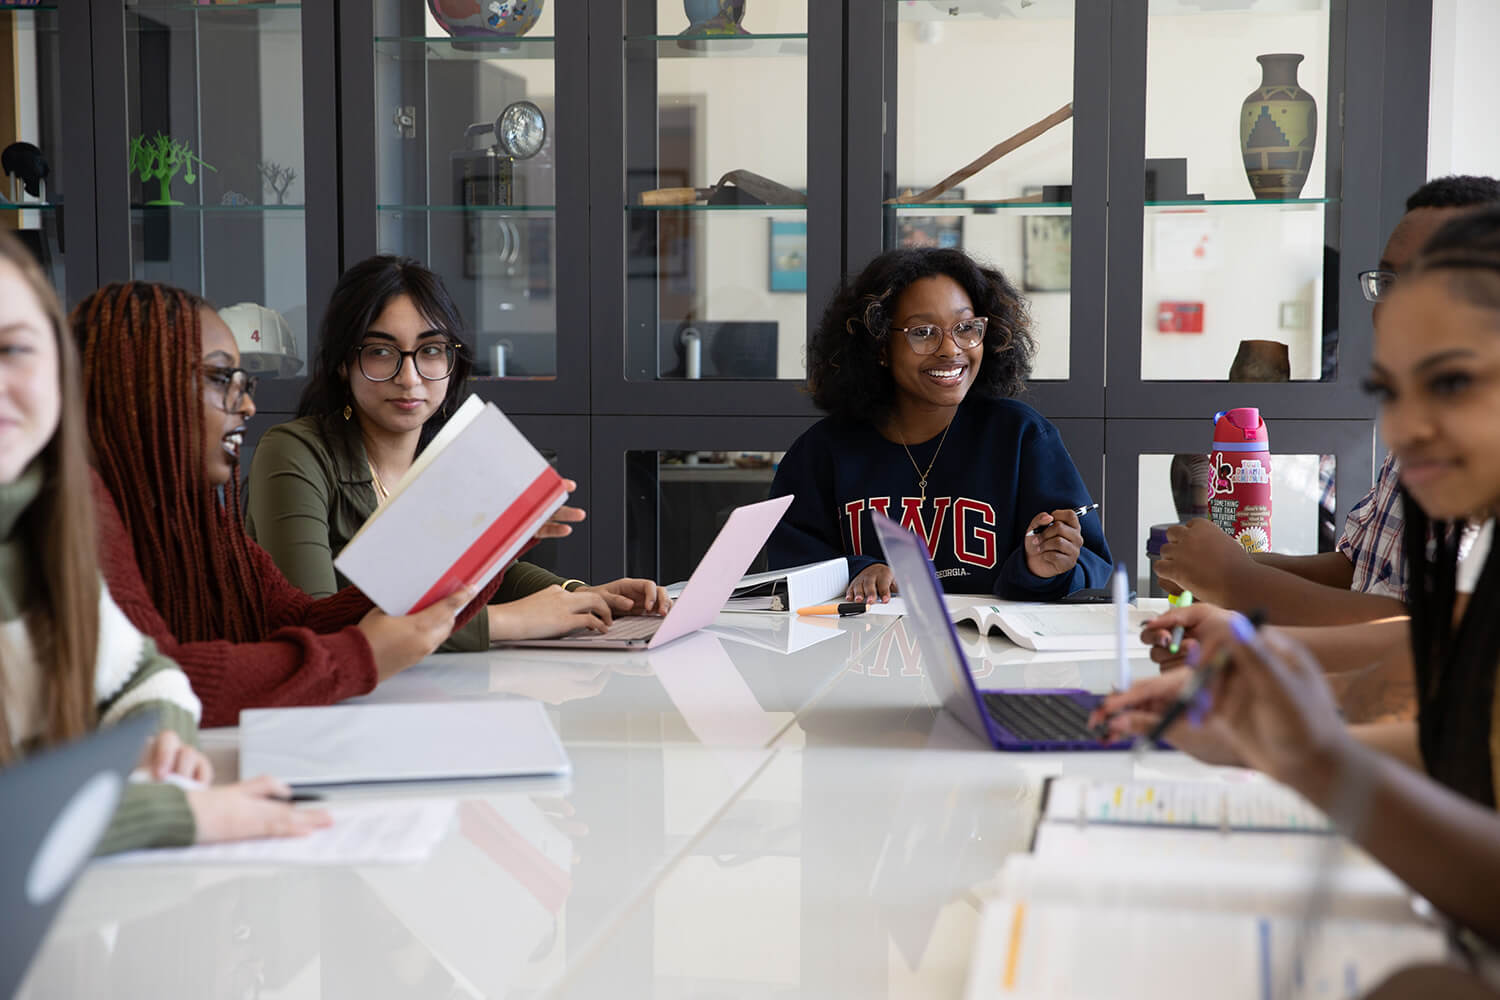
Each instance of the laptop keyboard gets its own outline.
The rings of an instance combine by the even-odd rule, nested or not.
[[[1036,694],[1017,692],[981,692],[985,706],[992,719],[1010,731],[1019,739],[1029,741],[1066,741],[1093,740],[1087,725],[1089,709],[1067,694]]]
[[[654,616],[628,616],[615,619],[604,633],[598,634],[601,638],[616,639],[629,639],[650,638],[659,628],[664,619]]]

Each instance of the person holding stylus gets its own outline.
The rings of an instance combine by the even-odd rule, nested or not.
[[[883,515],[922,535],[944,590],[1034,601],[1057,600],[1076,590],[1107,587],[1112,561],[1097,510],[1054,425],[1013,396],[1023,390],[1036,347],[1024,301],[1007,277],[957,249],[910,247],[883,252],[835,294],[809,344],[809,387],[815,403],[830,414],[797,439],[779,465],[770,495],[796,497],[767,545],[771,569],[845,556],[849,565],[848,602],[888,601],[895,587],[873,531],[873,516]]]
[[[1427,243],[1378,315],[1370,388],[1380,403],[1381,430],[1400,464],[1407,537],[1411,650],[1416,676],[1416,721],[1347,727],[1340,717],[1323,671],[1305,647],[1277,628],[1252,629],[1240,616],[1201,604],[1169,612],[1146,626],[1149,636],[1183,623],[1193,635],[1188,657],[1196,664],[1224,662],[1203,703],[1200,725],[1186,715],[1163,734],[1172,744],[1204,760],[1253,767],[1294,788],[1326,812],[1347,834],[1457,923],[1493,946],[1500,946],[1500,908],[1494,905],[1494,886],[1500,883],[1500,725],[1500,622],[1493,612],[1500,598],[1500,552],[1492,543],[1494,517],[1500,507],[1500,208],[1453,219]],[[1173,670],[1104,700],[1098,715],[1112,738],[1151,732],[1194,679],[1193,670]],[[1480,526],[1467,559],[1459,560],[1459,540],[1466,525]]]

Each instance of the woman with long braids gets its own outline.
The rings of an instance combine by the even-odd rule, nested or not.
[[[242,707],[325,704],[370,691],[378,682],[421,660],[478,609],[500,581],[496,580],[479,596],[464,590],[407,617],[386,616],[353,587],[317,601],[288,584],[271,559],[242,531],[238,497],[238,454],[247,421],[254,413],[253,381],[241,367],[233,334],[211,308],[187,292],[156,283],[110,284],[76,306],[70,321],[81,349],[89,434],[94,453],[102,567],[108,586],[127,617],[185,670],[203,704],[204,725],[234,725]]]
[[[1166,734],[1176,746],[1206,759],[1255,767],[1296,789],[1334,818],[1362,846],[1456,922],[1500,947],[1500,909],[1494,898],[1500,875],[1500,687],[1500,547],[1493,545],[1493,520],[1500,511],[1500,208],[1455,217],[1435,234],[1393,288],[1377,316],[1370,390],[1380,402],[1381,430],[1399,463],[1404,502],[1412,655],[1417,685],[1417,721],[1345,728],[1320,669],[1304,648],[1275,629],[1250,630],[1242,618],[1197,607],[1172,611],[1148,625],[1148,633],[1185,623],[1200,634],[1200,663],[1227,649],[1231,660],[1203,725],[1178,724]],[[1176,697],[1192,671],[1178,670],[1140,683],[1101,706],[1115,736],[1146,731]],[[1485,524],[1468,555],[1460,561],[1457,540],[1464,524]]]
[[[127,621],[100,580],[77,357],[58,301],[35,262],[15,238],[0,231],[0,767],[37,749],[75,740],[97,726],[114,724],[144,712],[156,716],[161,729],[146,748],[142,764],[152,779],[178,775],[205,782],[213,777],[210,761],[195,748],[199,704],[182,673]],[[330,822],[323,812],[298,810],[274,798],[290,792],[284,784],[262,777],[236,784],[187,790],[164,781],[129,782],[98,850],[105,853],[135,848],[309,832]]]
[[[333,560],[398,482],[464,399],[471,362],[461,339],[462,319],[440,276],[413,259],[379,254],[352,266],[339,279],[323,317],[317,355],[299,407],[299,418],[270,430],[261,441],[251,466],[247,533],[264,547],[292,583],[312,596],[329,595],[345,584]],[[591,587],[583,581],[565,579],[527,562],[514,562],[486,610],[455,631],[442,647],[446,650],[486,650],[494,640],[553,637],[582,627],[602,632],[618,614],[665,614],[671,603],[664,589],[649,580],[626,578]]]
[[[993,594],[1009,599],[1050,600],[1107,582],[1112,563],[1097,511],[1089,514],[1090,496],[1055,428],[1035,410],[1012,397],[1024,390],[1035,346],[1024,300],[1002,273],[977,262],[961,250],[930,248],[893,249],[875,258],[834,296],[809,344],[809,387],[815,403],[830,414],[797,439],[779,466],[770,494],[796,496],[768,543],[769,565],[776,568],[846,556],[852,580],[846,596],[853,601],[888,600],[893,589],[891,570],[881,557],[870,518],[880,513],[923,535],[945,591]]]

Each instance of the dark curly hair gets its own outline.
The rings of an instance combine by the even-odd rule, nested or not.
[[[986,398],[1006,398],[1023,392],[1036,348],[1026,304],[1017,290],[999,270],[982,265],[962,250],[926,247],[891,249],[874,258],[853,281],[842,285],[827,308],[810,342],[808,386],[816,406],[835,416],[874,424],[882,424],[896,406],[896,384],[887,367],[882,366],[896,301],[911,284],[923,278],[947,276],[960,285],[968,295],[977,316],[988,316],[990,324],[984,342],[984,357],[971,390]]]
[[[1428,181],[1408,198],[1405,205],[1407,212],[1422,208],[1438,208],[1467,207],[1500,201],[1500,181],[1486,176],[1464,175],[1449,175]]]

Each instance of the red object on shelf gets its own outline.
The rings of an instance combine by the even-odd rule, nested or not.
[[[1158,331],[1166,333],[1180,333],[1201,334],[1203,330],[1203,317],[1204,307],[1202,302],[1186,301],[1161,301],[1158,307]]]

